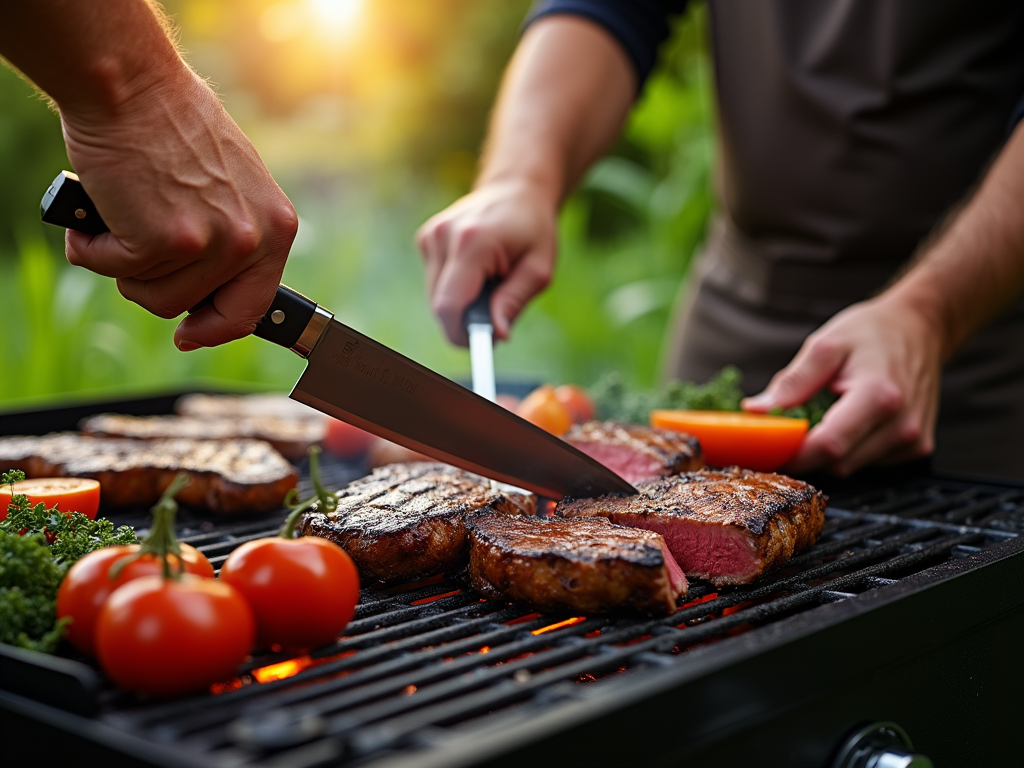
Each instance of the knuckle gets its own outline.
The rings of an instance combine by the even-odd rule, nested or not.
[[[184,224],[179,224],[166,239],[168,250],[176,257],[196,258],[207,250],[210,244],[209,237],[194,227]]]
[[[259,229],[252,222],[238,222],[231,225],[226,234],[225,255],[230,259],[236,261],[243,261],[259,250],[262,239]]]
[[[914,446],[915,450],[919,446],[922,436],[922,428],[920,422],[915,419],[907,419],[902,421],[897,431],[896,438],[899,444],[905,446]]]
[[[462,226],[455,235],[454,240],[457,251],[464,251],[476,246],[481,238],[482,232],[481,228],[476,225],[471,224]]]
[[[888,416],[892,416],[898,413],[904,406],[904,397],[902,392],[895,384],[890,381],[882,381],[875,384],[873,394],[873,398],[875,406],[881,414]]]
[[[824,459],[826,463],[837,463],[846,455],[847,449],[845,443],[835,436],[822,438],[817,447],[819,452]]]
[[[840,350],[840,345],[832,339],[829,335],[819,332],[815,332],[808,337],[806,343],[808,352],[814,357],[832,359]]]

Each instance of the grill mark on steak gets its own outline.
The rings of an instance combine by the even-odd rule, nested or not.
[[[45,436],[0,438],[0,469],[21,468],[29,478],[61,476],[88,477],[100,481],[102,503],[107,506],[152,505],[179,472],[186,472],[192,481],[176,496],[181,503],[218,512],[267,511],[280,506],[287,492],[297,485],[298,471],[267,443],[248,439],[226,440],[160,439],[146,441],[85,436],[74,433],[53,433]]]
[[[289,460],[298,461],[304,457],[310,445],[321,442],[326,434],[326,419],[294,418],[285,416],[263,415],[228,416],[222,415],[184,416],[177,415],[139,416],[116,414],[100,414],[85,418],[79,424],[79,429],[86,434],[98,437],[117,437],[150,440],[164,438],[223,440],[247,438],[267,441]]]
[[[596,499],[563,500],[556,508],[556,514],[567,518],[600,516],[618,524],[643,528],[661,533],[680,566],[688,576],[708,580],[717,586],[749,583],[771,568],[781,565],[795,553],[813,544],[822,531],[827,497],[808,484],[782,475],[758,472],[733,467],[718,471],[706,470],[637,483],[638,495],[627,497],[606,496]]]
[[[469,573],[473,586],[487,597],[523,603],[542,611],[567,611],[584,614],[622,612],[660,615],[672,613],[679,597],[686,594],[686,580],[669,553],[661,536],[652,532],[618,526],[601,519],[562,519],[542,520],[536,517],[512,516],[483,512],[469,517],[470,540]]]
[[[592,421],[571,427],[564,437],[566,441],[604,465],[632,484],[651,478],[700,469],[705,465],[698,439],[690,435],[640,425]]]
[[[386,582],[404,581],[454,570],[465,564],[467,553],[466,514],[486,509],[509,515],[533,513],[536,499],[530,494],[518,493],[473,474],[439,463],[416,462],[407,464],[394,464],[376,469],[370,476],[354,481],[337,493],[337,509],[328,514],[315,510],[303,516],[299,528],[302,535],[316,535],[333,541],[346,550],[357,566],[362,578]]]

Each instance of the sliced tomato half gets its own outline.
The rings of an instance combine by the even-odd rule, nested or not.
[[[720,411],[655,410],[651,413],[650,422],[653,427],[691,434],[699,440],[707,464],[717,467],[736,465],[758,471],[774,471],[791,458],[799,448],[809,427],[808,420],[760,414]]]
[[[66,513],[79,512],[94,520],[97,516],[100,500],[100,485],[98,481],[86,478],[63,477],[59,478],[40,478],[24,480],[13,485],[13,494],[21,494],[27,496],[32,505],[42,502],[49,508],[57,505],[59,510]],[[3,484],[0,488],[0,520],[6,519],[8,506],[11,502],[12,486]]]

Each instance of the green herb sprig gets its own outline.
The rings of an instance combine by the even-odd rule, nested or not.
[[[114,527],[108,519],[91,520],[78,512],[65,513],[54,507],[48,508],[42,503],[32,505],[26,495],[14,493],[14,484],[25,479],[25,473],[17,469],[0,474],[0,483],[10,486],[12,492],[7,518],[0,522],[0,642],[49,653],[55,650],[65,630],[67,620],[56,621],[56,596],[61,581],[71,565],[88,552],[110,545],[137,543],[136,533],[128,526]]]

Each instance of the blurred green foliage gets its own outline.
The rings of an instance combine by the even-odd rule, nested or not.
[[[309,0],[173,0],[166,7],[182,28],[181,41],[189,61],[214,83],[232,116],[249,135],[298,211],[302,222],[283,280],[335,312],[339,319],[455,379],[468,379],[468,352],[448,346],[430,313],[413,236],[421,222],[469,190],[491,102],[530,2],[478,3],[471,0],[367,0],[354,39],[315,39],[299,12]],[[705,10],[698,4],[679,22],[614,151],[594,168],[565,207],[560,222],[560,260],[552,287],[519,319],[510,342],[495,351],[499,379],[592,383],[608,370],[618,371],[630,384],[648,386],[657,380],[665,327],[703,232],[711,203],[709,172],[713,153],[710,72],[705,43]],[[182,387],[204,379],[242,388],[288,389],[304,365],[296,356],[252,338],[184,355],[172,346],[173,321],[162,320],[121,299],[112,281],[65,264],[60,231],[38,222],[38,199],[54,175],[67,165],[57,115],[12,71],[0,67],[0,317],[6,340],[0,360],[0,409],[35,401]]]

